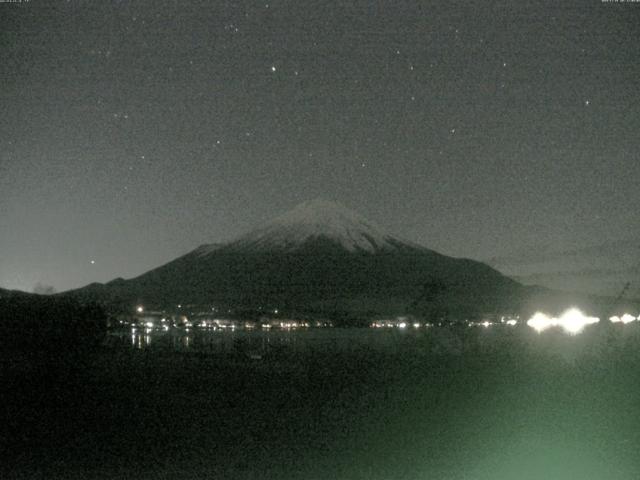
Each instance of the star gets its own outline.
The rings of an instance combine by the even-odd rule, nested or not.
[[[274,72],[276,72],[277,69],[276,68],[273,64],[271,67],[271,71]]]

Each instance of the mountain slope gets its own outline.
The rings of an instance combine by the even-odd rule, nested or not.
[[[640,297],[638,286],[640,279],[640,242],[633,240],[622,240],[571,250],[558,250],[542,247],[528,250],[520,254],[490,259],[488,263],[503,273],[526,285],[540,285],[564,291],[577,291],[600,295],[618,296],[629,281],[632,287],[626,292],[629,299]]]
[[[114,302],[145,302],[158,305],[195,304],[214,304],[236,309],[259,311],[277,308],[282,311],[328,313],[336,311],[390,313],[416,313],[469,315],[473,312],[501,311],[514,308],[523,291],[520,285],[488,266],[471,260],[451,258],[393,236],[355,213],[335,203],[323,201],[314,201],[303,204],[230,243],[203,246],[169,263],[131,280],[117,280],[104,285],[92,284],[74,294]]]
[[[17,298],[36,298],[41,296],[36,294],[15,290],[11,290],[0,288],[0,299]]]

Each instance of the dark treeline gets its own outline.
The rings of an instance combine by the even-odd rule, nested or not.
[[[106,333],[106,316],[102,308],[94,305],[83,305],[71,299],[36,295],[18,294],[0,298],[0,378],[4,392],[1,396],[3,408],[0,414],[0,427],[4,433],[0,437],[0,454],[5,450],[21,453],[38,450],[42,445],[59,445],[74,437],[78,422],[76,413],[89,404],[84,386],[87,381],[87,369]],[[0,469],[0,478],[10,478],[2,474]]]
[[[22,295],[0,298],[0,345],[4,352],[18,351],[35,355],[54,352],[58,355],[69,353],[77,353],[93,348],[102,341],[106,332],[106,316],[102,308],[94,304],[82,305],[71,299],[32,295]]]

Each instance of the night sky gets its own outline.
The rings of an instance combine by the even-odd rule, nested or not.
[[[458,2],[194,1],[26,1],[0,4],[0,287],[32,290],[37,283],[60,290],[142,273],[204,244],[228,240],[303,201],[319,197],[339,201],[398,235],[450,255],[483,259],[546,244],[566,248],[640,236],[640,57],[640,3],[608,3],[597,0],[563,1]]]

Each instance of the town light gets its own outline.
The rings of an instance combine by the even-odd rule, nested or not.
[[[633,315],[626,313],[621,316],[613,316],[609,318],[610,322],[613,323],[621,323],[626,324],[634,321],[637,319]]]
[[[599,322],[599,318],[586,316],[580,311],[574,308],[569,310],[562,315],[559,320],[560,326],[568,332],[572,334],[577,334],[587,325]]]
[[[599,322],[599,318],[586,316],[581,311],[576,308],[572,308],[563,313],[560,317],[551,317],[539,312],[534,315],[526,324],[535,329],[536,331],[541,332],[549,328],[559,326],[568,333],[573,334],[580,333],[586,325],[597,323]]]
[[[538,311],[531,319],[527,321],[527,325],[535,329],[536,331],[541,332],[549,328],[553,325],[552,319],[546,315]]]
[[[636,320],[636,319],[634,316],[627,313],[625,313],[621,318],[622,323],[625,324],[629,323]]]

